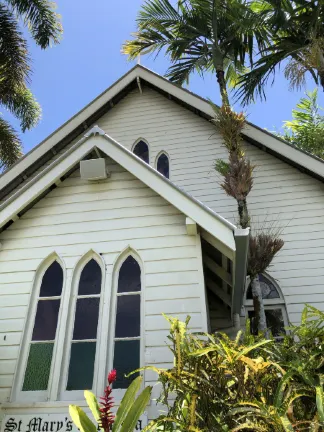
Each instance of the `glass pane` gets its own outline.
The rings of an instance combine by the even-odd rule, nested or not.
[[[38,391],[47,390],[52,358],[54,343],[41,343],[37,344],[31,344],[29,354],[25,376],[22,391]]]
[[[276,337],[280,336],[285,333],[285,328],[283,316],[281,309],[266,309],[265,311],[267,327],[271,330],[273,336]],[[251,334],[258,335],[258,325],[255,318],[255,311],[248,311],[248,316],[250,320],[251,330]]]
[[[168,157],[164,154],[162,154],[158,159],[157,166],[157,170],[163,175],[167,178],[169,178],[169,161]]]
[[[117,306],[115,338],[131,337],[135,337],[140,336],[140,295],[126,295],[124,296],[119,296],[117,299]]]
[[[261,275],[263,274],[259,275],[260,285],[263,299],[271,299],[280,298],[279,292],[278,291],[273,283],[267,278],[263,275]],[[247,294],[246,298],[250,300],[253,299],[252,292],[252,290],[251,283],[248,288]]]
[[[101,269],[98,263],[92,258],[85,266],[82,271],[79,284],[79,289],[78,294],[81,295],[100,294],[101,290]]]
[[[39,300],[38,302],[37,309],[32,337],[32,341],[54,340],[56,332],[59,311],[60,305],[60,300]]]
[[[121,267],[119,274],[118,287],[118,293],[127,292],[136,292],[141,290],[141,270],[139,265],[135,259],[130,255],[124,262]]]
[[[62,291],[63,281],[63,271],[60,265],[57,261],[54,261],[46,271],[43,277],[41,286],[40,291],[40,297],[60,296]]]
[[[83,298],[77,300],[73,336],[73,340],[92,339],[96,339],[97,331],[99,308],[99,298]]]
[[[96,346],[96,342],[83,342],[79,343],[72,343],[67,388],[67,390],[91,390],[93,383],[94,366],[95,358]]]
[[[253,335],[257,335],[258,333],[258,324],[256,320],[255,313],[254,311],[250,310],[248,312],[248,317],[250,321],[250,333]]]
[[[114,384],[114,388],[127,388],[129,385],[139,374],[135,374],[128,378],[124,376],[140,367],[140,340],[133,340],[131,341],[116,341],[115,344],[114,357],[113,368],[117,370],[117,378]]]
[[[285,326],[282,311],[281,309],[270,309],[265,311],[267,324],[268,328],[271,330],[273,336],[275,337],[282,336],[285,332]]]
[[[146,143],[142,141],[139,141],[136,145],[134,149],[133,153],[139,157],[145,162],[148,164],[149,162],[149,152],[148,147]]]

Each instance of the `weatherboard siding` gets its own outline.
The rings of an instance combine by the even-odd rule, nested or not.
[[[285,240],[285,247],[274,260],[269,272],[277,281],[285,297],[289,318],[294,324],[300,321],[301,311],[306,302],[324,310],[324,228],[324,188],[323,184],[282,161],[250,144],[245,142],[246,154],[256,166],[254,174],[254,187],[248,199],[248,203],[254,227],[272,226],[282,229],[281,237]],[[157,154],[164,149],[170,157],[170,179],[195,197],[232,222],[237,223],[237,211],[235,201],[226,195],[219,185],[220,177],[213,169],[214,161],[219,158],[226,159],[227,154],[219,136],[212,125],[204,119],[164,97],[152,89],[144,87],[143,94],[133,91],[97,122],[104,131],[130,150],[137,138],[145,138],[150,148],[150,165],[155,166]]]
[[[104,182],[90,184],[79,177],[79,171],[75,172],[0,235],[0,298],[0,403],[8,401],[11,390],[36,270],[45,258],[54,251],[62,258],[67,271],[71,274],[80,258],[91,249],[101,254],[105,262],[107,278],[112,274],[115,261],[122,251],[129,246],[137,251],[142,260],[144,269],[145,327],[145,358],[147,363],[169,365],[173,358],[166,345],[169,325],[161,313],[165,313],[185,319],[188,313],[192,316],[190,325],[193,330],[206,330],[207,325],[204,304],[204,289],[201,275],[202,267],[199,252],[199,237],[187,235],[184,215],[114,162],[110,160],[109,167],[112,176]],[[153,373],[147,373],[146,382],[154,381]]]

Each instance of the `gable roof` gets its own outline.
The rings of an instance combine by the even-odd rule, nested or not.
[[[23,157],[0,177],[0,200],[9,194],[48,161],[57,153],[79,136],[99,118],[116,104],[132,90],[137,87],[141,90],[142,84],[152,88],[208,120],[213,117],[213,111],[208,101],[184,88],[179,87],[159,75],[140,65],[136,66],[123,76],[110,87],[33,149]],[[318,179],[324,182],[324,161],[295,147],[266,131],[248,122],[243,132],[245,139],[251,143]]]
[[[100,150],[107,155],[183,213],[193,220],[216,239],[229,251],[235,252],[235,245],[234,234],[237,227],[184,191],[134,154],[109,136],[96,125],[87,134],[44,169],[38,175],[27,181],[25,185],[12,195],[0,205],[0,229],[5,226],[8,221],[14,220],[25,208],[38,199],[46,192],[50,191],[60,179],[95,149]]]
[[[223,254],[230,258],[233,262],[234,285],[235,289],[232,294],[232,313],[239,313],[241,307],[245,285],[249,229],[238,229],[231,223],[177,186],[130,151],[109,136],[96,125],[85,136],[75,143],[38,174],[29,180],[20,188],[0,205],[0,232],[17,219],[23,213],[60,183],[61,179],[68,175],[80,161],[89,155],[95,150],[98,154],[98,150],[110,157],[116,162],[197,224],[201,229],[201,233]]]

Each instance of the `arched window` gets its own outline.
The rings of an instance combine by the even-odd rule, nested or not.
[[[169,178],[169,160],[168,156],[164,153],[161,153],[158,157],[156,167],[158,172],[159,172],[164,176],[167,178]]]
[[[96,260],[92,257],[83,267],[77,283],[77,287],[76,298],[72,315],[73,321],[70,325],[70,339],[67,379],[65,389],[68,391],[77,391],[93,388],[93,383],[96,353],[97,349],[97,333],[102,282],[102,271],[100,266]]]
[[[260,274],[259,277],[263,301],[264,303],[267,326],[271,331],[274,337],[279,337],[285,332],[285,328],[288,324],[285,302],[283,296],[279,287],[271,277],[265,274]],[[247,313],[247,318],[250,318],[251,328],[251,333],[256,335],[259,329],[255,320],[255,315],[253,307],[252,287],[251,286],[251,282],[248,286],[246,293],[245,305]]]
[[[32,313],[35,317],[33,321],[33,327],[31,333],[28,337],[29,341],[27,362],[23,379],[22,392],[39,392],[40,400],[43,399],[41,393],[46,394],[49,384],[49,380],[52,364],[53,355],[56,338],[63,284],[63,270],[60,264],[55,260],[48,266],[43,275],[41,280],[39,292],[36,299],[35,305],[35,309]]]
[[[145,162],[148,164],[149,164],[149,149],[147,143],[146,144],[143,140],[139,140],[141,141],[137,142],[135,146],[134,145],[133,153],[140,158]]]
[[[116,317],[115,322],[113,357],[113,367],[118,370],[117,379],[113,387],[117,389],[123,389],[127,388],[136,375],[132,375],[129,379],[125,377],[128,373],[140,367],[140,350],[141,328],[141,269],[135,258],[130,254],[124,261],[120,268],[118,276],[117,287]]]

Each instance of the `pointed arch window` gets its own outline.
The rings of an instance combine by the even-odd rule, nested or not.
[[[146,163],[149,164],[149,148],[147,144],[147,143],[142,140],[138,141],[140,142],[137,142],[135,146],[134,145],[133,153],[140,158]]]
[[[22,392],[34,392],[45,393],[48,389],[55,343],[57,331],[63,285],[63,270],[60,264],[55,260],[46,269],[42,277],[39,292],[35,304],[35,316],[29,342],[28,353],[25,371],[23,379]]]
[[[116,314],[115,323],[113,357],[113,367],[118,370],[117,380],[114,386],[117,389],[124,389],[128,387],[130,382],[137,376],[133,375],[129,378],[125,377],[128,373],[140,367],[141,320],[141,269],[136,259],[130,254],[124,261],[119,270],[117,285]]]
[[[159,172],[165,177],[169,179],[170,172],[169,165],[169,160],[168,156],[164,153],[161,153],[159,156],[158,155],[156,167],[157,165],[157,171]]]
[[[100,266],[96,260],[92,258],[83,266],[77,286],[76,298],[74,307],[73,320],[70,331],[72,330],[70,337],[68,368],[66,387],[66,391],[76,391],[88,389],[93,389],[93,384],[94,372],[97,343],[97,336],[102,280],[102,271]]]
[[[260,274],[259,277],[266,318],[267,326],[271,331],[272,335],[276,338],[280,338],[285,332],[285,328],[288,324],[287,314],[284,297],[277,283],[267,274]],[[258,334],[258,327],[255,318],[255,314],[253,304],[252,287],[250,282],[246,291],[245,306],[247,313],[247,318],[250,319],[251,327],[251,334]]]

